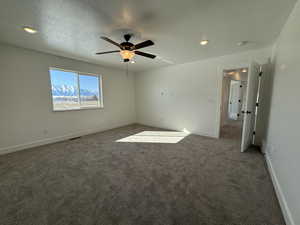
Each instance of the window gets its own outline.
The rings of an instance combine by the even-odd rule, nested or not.
[[[72,110],[92,108],[98,108],[103,107],[102,94],[102,83],[101,76],[84,73],[77,72],[73,71],[68,71],[55,68],[50,68],[51,91],[52,93],[53,110],[56,111]]]

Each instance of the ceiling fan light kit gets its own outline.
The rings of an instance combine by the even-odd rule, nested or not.
[[[125,42],[120,43],[120,44],[106,37],[102,37],[100,38],[120,48],[120,50],[110,51],[96,53],[97,55],[113,53],[119,52],[123,60],[123,62],[128,62],[133,59],[133,58],[135,55],[139,55],[145,57],[153,59],[156,57],[155,55],[139,51],[136,50],[154,45],[154,42],[150,40],[147,40],[138,44],[135,45],[130,42],[129,41],[132,35],[128,34],[125,34],[124,36]]]
[[[121,49],[120,54],[123,59],[129,59],[129,60],[133,58],[135,56],[135,52],[133,51],[126,50],[122,50]]]

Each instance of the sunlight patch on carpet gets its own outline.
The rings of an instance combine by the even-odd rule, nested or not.
[[[150,143],[177,143],[179,142],[187,136],[190,134],[187,132],[166,131],[165,131],[144,131],[139,133],[120,139],[115,142],[123,142]]]

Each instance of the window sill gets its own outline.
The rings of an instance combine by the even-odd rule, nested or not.
[[[104,107],[102,106],[96,106],[98,107],[94,106],[96,107],[84,107],[78,108],[62,109],[52,109],[52,112],[63,112],[74,111],[89,110],[104,109]]]

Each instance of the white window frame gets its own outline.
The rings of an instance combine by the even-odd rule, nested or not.
[[[103,82],[102,75],[91,73],[83,72],[72,70],[63,69],[55,67],[49,67],[48,71],[49,73],[50,92],[52,105],[52,111],[55,112],[74,111],[92,109],[100,109],[104,108],[103,97],[103,90],[102,85],[103,87]],[[53,95],[52,90],[52,86],[51,75],[50,70],[59,70],[65,72],[69,72],[76,73],[77,75],[78,95],[79,106],[78,108],[62,109],[55,109],[54,106]],[[100,97],[98,101],[99,102],[98,106],[90,106],[82,107],[81,104],[80,91],[79,76],[81,75],[94,76],[98,78],[99,93]]]

